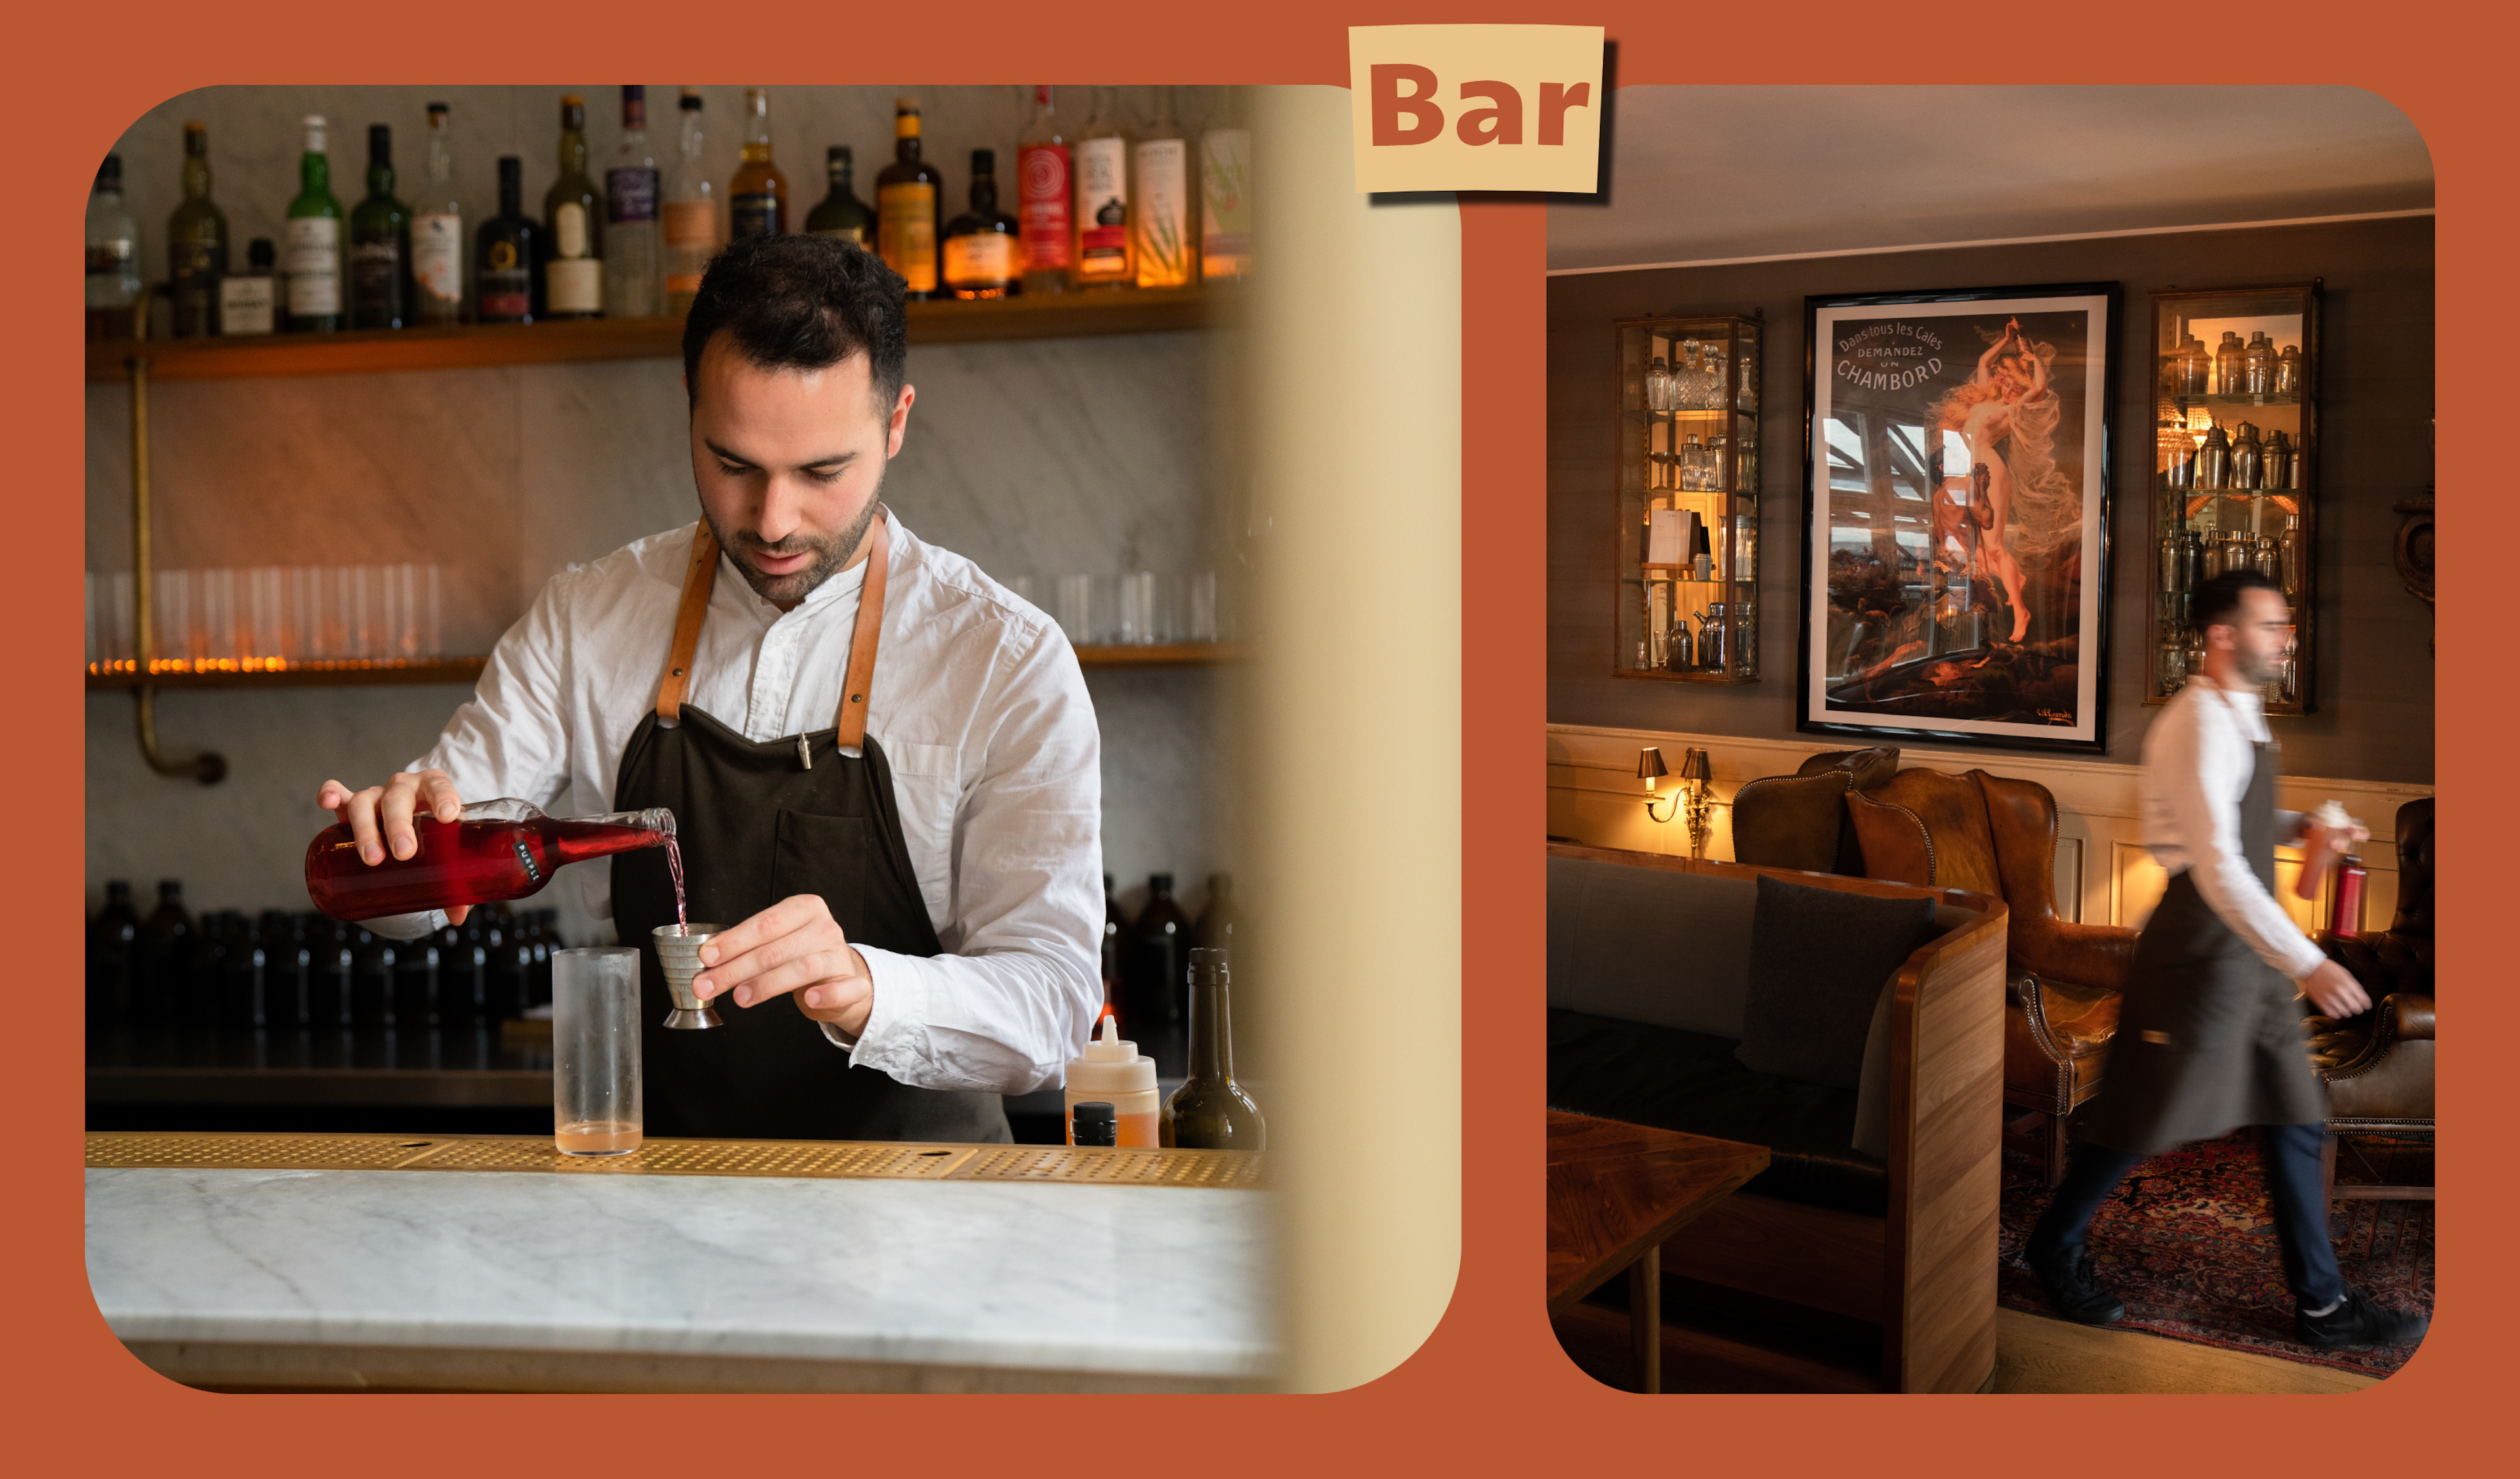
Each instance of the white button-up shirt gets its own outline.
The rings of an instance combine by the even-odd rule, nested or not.
[[[869,730],[888,758],[909,859],[945,955],[923,959],[859,945],[874,983],[872,1012],[855,1045],[825,1029],[859,1063],[919,1087],[1018,1094],[1060,1083],[1102,1003],[1099,730],[1077,659],[1058,626],[959,556],[917,540],[894,518]],[[467,801],[510,795],[575,815],[612,812],[618,763],[637,727],[655,705],[696,525],[653,536],[554,577],[495,650],[472,699],[457,711],[433,749],[407,768],[446,770]],[[838,712],[865,565],[832,575],[788,612],[761,600],[723,554],[683,700],[759,742],[830,728]],[[608,868],[574,869],[591,913],[611,917]]]
[[[2241,849],[2239,809],[2255,765],[2254,745],[2271,740],[2257,691],[2244,689],[2222,690],[2200,674],[2172,698],[2152,723],[2142,745],[2141,817],[2144,843],[2157,862],[2173,875],[2187,871],[2206,905],[2270,965],[2298,981],[2325,960],[2255,875]],[[2273,835],[2280,842],[2299,833],[2301,813],[2276,811]]]

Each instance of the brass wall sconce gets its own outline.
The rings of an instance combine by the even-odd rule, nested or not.
[[[1655,810],[1657,802],[1667,798],[1656,795],[1658,779],[1670,774],[1657,746],[1641,748],[1638,776],[1646,783],[1644,803],[1648,818],[1657,823],[1668,823],[1683,812],[1683,802],[1690,838],[1692,858],[1703,858],[1711,828],[1712,802],[1707,790],[1711,780],[1711,764],[1707,749],[1695,747],[1686,749],[1680,774],[1683,789],[1670,795],[1671,808],[1659,814]]]

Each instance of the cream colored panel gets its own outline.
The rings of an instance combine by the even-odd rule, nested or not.
[[[2078,922],[2082,919],[2083,842],[2081,838],[2060,836],[2057,841],[2053,867],[2053,887],[2058,914],[2063,918]]]

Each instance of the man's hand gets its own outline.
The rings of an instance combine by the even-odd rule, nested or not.
[[[700,958],[705,970],[692,985],[704,1001],[730,991],[737,1006],[748,1008],[780,995],[791,995],[799,1011],[853,1038],[862,1033],[872,1009],[872,982],[865,961],[849,943],[820,895],[800,894],[787,899],[713,937],[701,947]]]
[[[436,769],[397,774],[385,784],[354,791],[338,781],[327,780],[319,789],[317,804],[350,827],[363,862],[372,867],[384,862],[388,849],[396,860],[409,860],[419,849],[413,822],[416,810],[423,807],[438,822],[451,824],[459,820],[463,803],[450,777]],[[450,923],[462,923],[472,906],[457,905],[445,911]]]
[[[2370,1000],[2364,990],[2350,972],[2333,961],[2324,961],[2315,971],[2296,982],[2303,994],[2318,1008],[2319,1014],[2327,1018],[2341,1020],[2358,1015],[2371,1008]]]

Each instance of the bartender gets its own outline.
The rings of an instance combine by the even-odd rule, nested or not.
[[[1057,1085],[1102,1004],[1099,730],[1075,655],[1057,626],[963,558],[916,538],[878,497],[909,426],[904,282],[868,251],[831,239],[783,235],[737,242],[707,269],[683,334],[691,455],[701,518],[557,575],[498,645],[477,688],[428,753],[378,787],[325,782],[317,801],[350,826],[366,862],[414,855],[416,812],[453,823],[466,797],[515,796],[580,815],[664,806],[676,816],[693,921],[740,920],[703,947],[699,995],[736,1008],[717,1031],[664,1031],[669,1003],[650,932],[677,919],[663,851],[624,853],[584,882],[589,909],[643,951],[647,1132],[657,1136],[999,1142],[1011,1139],[999,1096]],[[459,909],[370,925],[404,938],[464,918]]]

